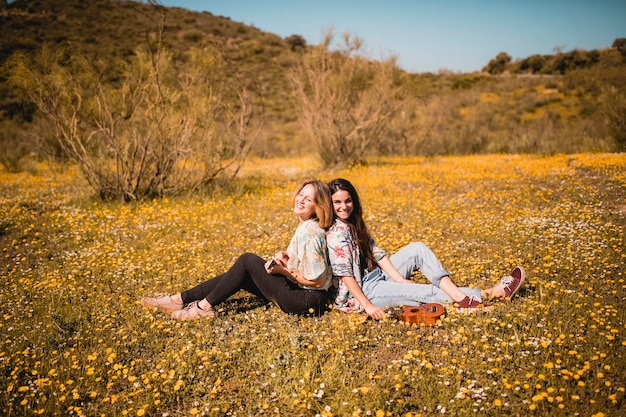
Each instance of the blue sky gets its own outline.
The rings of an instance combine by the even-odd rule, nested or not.
[[[325,31],[332,27],[337,35],[347,31],[364,40],[373,57],[396,55],[400,66],[409,72],[436,72],[443,69],[458,72],[478,71],[500,52],[505,52],[514,58],[525,58],[534,54],[553,54],[557,48],[564,52],[576,49],[590,50],[610,47],[616,38],[626,38],[626,0],[382,0],[160,0],[162,5],[209,12],[284,37],[296,34],[303,36],[309,44],[317,44]]]

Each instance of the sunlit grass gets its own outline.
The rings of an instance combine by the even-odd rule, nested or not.
[[[220,189],[212,195],[174,198],[132,204],[104,203],[91,198],[74,170],[53,171],[41,165],[36,173],[0,174],[1,305],[0,406],[3,415],[125,415],[129,416],[236,415],[334,416],[471,415],[619,416],[625,412],[626,355],[624,217],[626,213],[626,155],[582,154],[545,157],[504,155],[434,158],[388,159],[342,171],[321,171],[311,160],[254,161],[231,189]],[[214,321],[175,323],[164,315],[142,309],[135,302],[140,295],[179,291],[225,270],[241,252],[250,251],[266,257],[285,247],[296,225],[288,204],[296,183],[314,176],[328,181],[337,175],[351,180],[360,190],[370,228],[379,245],[391,253],[413,240],[423,241],[436,252],[458,285],[490,286],[518,263],[527,269],[527,285],[511,304],[498,304],[492,313],[467,316],[450,313],[438,327],[413,327],[391,320],[372,322],[361,316],[330,312],[319,318],[290,316],[241,294],[223,305]]]

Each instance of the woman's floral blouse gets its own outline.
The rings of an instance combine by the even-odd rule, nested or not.
[[[301,223],[296,230],[286,251],[289,258],[287,265],[287,269],[294,269],[300,271],[305,279],[313,281],[324,276],[324,285],[320,288],[314,288],[321,290],[325,290],[331,287],[332,283],[332,272],[328,263],[327,248],[325,237],[325,232],[318,224],[316,220],[310,219]],[[313,289],[304,285],[300,285],[302,288]]]
[[[329,258],[333,276],[333,284],[336,290],[336,295],[334,299],[334,304],[335,308],[345,312],[358,311],[363,311],[355,298],[350,293],[340,277],[353,276],[360,287],[362,284],[363,278],[361,274],[360,261],[360,252],[358,246],[352,236],[349,226],[340,219],[337,218],[327,233],[326,239],[327,241]],[[376,245],[373,239],[370,239],[375,260],[378,261],[384,257],[386,253]]]

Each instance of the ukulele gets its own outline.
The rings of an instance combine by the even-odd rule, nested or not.
[[[428,303],[417,306],[408,306],[395,308],[388,313],[396,316],[398,320],[411,324],[424,324],[430,326],[434,325],[437,321],[445,312],[443,305],[436,303]]]

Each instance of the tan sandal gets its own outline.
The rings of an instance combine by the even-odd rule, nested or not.
[[[210,305],[207,309],[203,309],[199,307],[198,302],[194,302],[185,307],[184,309],[173,312],[171,316],[174,320],[187,321],[196,320],[200,318],[206,317],[210,318],[214,317],[215,313],[212,307]]]
[[[161,295],[156,297],[142,297],[139,301],[140,304],[146,308],[152,309],[156,309],[165,313],[169,314],[183,309],[184,305],[173,300],[171,295]]]

